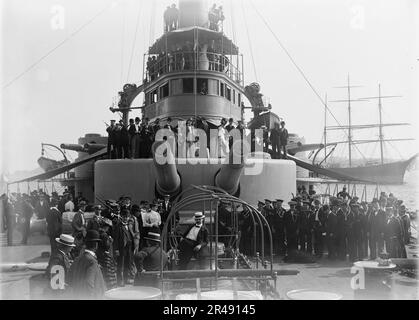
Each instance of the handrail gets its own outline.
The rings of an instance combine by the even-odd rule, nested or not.
[[[203,70],[220,72],[225,74],[234,81],[243,85],[243,79],[242,72],[230,61],[226,55],[211,52],[189,51],[177,51],[177,52],[166,54],[155,59],[146,61],[146,78],[147,82],[153,81],[155,80],[164,74],[183,71],[198,71]],[[201,58],[203,54],[206,56],[206,59]],[[156,55],[147,55],[149,57]]]

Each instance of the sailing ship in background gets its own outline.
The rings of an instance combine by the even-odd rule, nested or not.
[[[356,88],[361,86],[351,86],[349,75],[347,86],[337,88],[348,89],[348,100],[337,100],[332,102],[341,103],[348,103],[348,125],[327,126],[327,116],[328,108],[326,104],[325,111],[324,146],[317,151],[313,158],[313,165],[321,166],[333,171],[356,179],[373,182],[379,184],[403,184],[406,171],[419,154],[417,154],[406,160],[394,161],[386,162],[385,151],[385,143],[408,141],[416,140],[411,138],[399,138],[385,139],[383,129],[386,127],[407,126],[411,124],[407,123],[383,123],[383,106],[382,101],[385,99],[399,98],[401,96],[383,96],[381,93],[381,85],[379,85],[379,95],[375,97],[370,97],[355,99],[351,99],[351,89]],[[357,102],[364,102],[371,100],[378,100],[378,109],[379,123],[356,125],[352,124],[352,103]],[[353,156],[354,147],[359,151],[358,145],[373,143],[379,143],[380,147],[380,159],[377,161],[366,160],[364,163],[356,165]],[[338,145],[348,145],[348,163],[341,167],[338,163],[327,163]],[[355,140],[352,133],[356,130],[371,129],[378,128],[378,139]],[[332,142],[328,140],[328,131],[344,131],[347,139],[343,141],[338,141]],[[322,160],[318,162],[318,156],[324,151],[324,156]]]

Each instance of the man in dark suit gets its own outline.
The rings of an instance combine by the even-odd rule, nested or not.
[[[120,120],[119,127],[120,125],[120,145],[119,158],[124,159],[129,159],[130,157],[130,152],[129,148],[130,144],[130,138],[127,126],[124,124],[123,120]]]
[[[78,212],[74,215],[72,222],[73,233],[73,237],[75,238],[76,249],[75,250],[76,253],[80,252],[83,246],[84,240],[85,237],[87,232],[86,229],[86,221],[84,215],[87,205],[87,201],[86,203],[84,200],[80,201],[78,206],[79,208]]]
[[[71,260],[70,251],[75,247],[74,242],[74,238],[69,235],[62,234],[57,238],[55,239],[56,243],[57,250],[51,256],[48,265],[47,269],[46,274],[50,282],[49,292],[50,294],[48,298],[55,299],[59,299],[64,298],[63,294],[67,293],[66,288],[68,286],[67,282],[66,284],[68,272],[72,262]],[[50,281],[55,277],[56,274],[62,272],[63,272],[62,277],[60,275],[57,277],[55,282]],[[62,269],[57,271],[53,268],[57,266],[62,267]]]
[[[30,234],[30,224],[34,211],[34,209],[31,203],[30,204],[30,199],[28,195],[24,195],[22,201],[23,199],[22,216],[23,220],[22,225],[23,223],[22,238],[22,244],[26,245]]]
[[[70,268],[68,276],[69,284],[72,290],[73,298],[77,300],[81,299],[86,300],[101,299],[103,298],[106,287],[101,270],[97,261],[96,252],[98,248],[98,244],[101,240],[99,234],[96,230],[88,230],[85,241],[86,243],[86,249],[73,263]]]
[[[113,244],[114,254],[117,264],[117,276],[119,285],[123,286],[126,284],[133,284],[135,275],[133,270],[134,262],[134,255],[138,252],[139,248],[140,232],[138,223],[136,218],[132,216],[128,209],[121,209],[121,217],[116,224],[114,229],[113,236],[114,242]]]
[[[320,207],[320,201],[316,199],[314,202],[315,205],[314,210],[314,221],[313,225],[314,235],[314,252],[317,258],[321,258],[323,256],[325,239],[326,237],[326,225],[327,215],[329,211],[329,206],[327,205]]]
[[[285,224],[284,220],[285,210],[282,206],[283,200],[281,199],[276,199],[274,202],[273,228],[274,248],[275,253],[279,255],[285,255],[286,251],[285,246]]]
[[[290,208],[285,214],[284,219],[286,235],[287,249],[287,255],[289,256],[293,255],[298,248],[298,218],[296,208],[296,202],[294,201],[290,201],[289,204]]]
[[[138,284],[144,286],[159,287],[159,280],[156,275],[150,276],[146,276],[142,275],[143,272],[148,271],[159,271],[163,266],[163,270],[165,270],[169,261],[167,253],[161,248],[161,243],[160,234],[149,232],[145,238],[146,242],[146,246],[139,252],[135,255],[135,259],[138,272]]]
[[[369,216],[369,227],[370,237],[369,241],[370,247],[370,259],[374,260],[377,258],[377,254],[381,254],[384,249],[384,237],[386,222],[386,217],[385,212],[380,208],[378,200],[374,198],[372,210]]]
[[[326,206],[325,213],[327,217],[326,220],[326,226],[325,224],[328,252],[328,258],[334,260],[337,256],[336,236],[337,222],[337,218],[336,213],[338,209],[338,204],[336,201],[332,200],[330,206],[331,206],[331,210],[327,207]]]
[[[202,212],[198,212],[194,214],[195,221],[195,225],[189,227],[183,235],[181,240],[179,244],[179,270],[186,270],[189,262],[194,255],[198,259],[201,269],[204,265],[204,261],[208,254],[208,249],[207,247],[209,234],[207,228],[203,224],[205,217]]]
[[[39,220],[40,219],[45,219],[50,209],[50,206],[47,199],[44,195],[41,194],[39,198],[39,200],[36,204],[35,208],[35,212]]]
[[[281,159],[283,156],[283,159],[287,159],[287,152],[286,148],[288,143],[289,134],[287,129],[285,127],[285,123],[283,120],[281,123],[281,128],[279,129],[280,147],[280,151],[284,152],[283,153]]]
[[[50,239],[51,251],[51,255],[52,255],[56,252],[57,248],[57,243],[56,238],[60,237],[62,233],[62,214],[58,209],[58,204],[57,202],[54,198],[51,202],[51,207],[46,217],[47,227],[47,232]]]
[[[298,234],[300,249],[300,251],[303,251],[312,254],[312,243],[310,223],[310,215],[311,213],[309,205],[311,203],[307,200],[304,200],[302,210],[299,212],[298,217]]]
[[[111,125],[107,127],[106,132],[107,130],[108,136],[108,141],[107,146],[108,158],[111,159],[116,159],[116,154],[115,135],[115,131],[116,127],[115,125],[116,121],[115,120],[111,120]]]

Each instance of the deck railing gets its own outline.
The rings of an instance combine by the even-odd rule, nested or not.
[[[154,55],[150,55],[146,56],[146,65],[144,78],[149,82],[153,81],[165,74],[174,72],[193,71],[204,71],[202,70],[214,71],[226,74],[230,78],[237,83],[243,85],[243,76],[239,66],[239,56],[234,56],[237,62],[236,66],[230,59],[233,57],[220,54],[195,51],[176,51],[176,52],[163,55],[158,57]]]

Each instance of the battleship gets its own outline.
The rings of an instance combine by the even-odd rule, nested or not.
[[[288,289],[295,289],[297,280],[300,286],[307,284],[307,279],[295,278],[305,268],[294,264],[286,267],[274,260],[272,231],[266,219],[254,205],[261,199],[283,199],[285,203],[293,198],[297,188],[298,174],[297,167],[344,182],[370,182],[366,176],[356,177],[349,172],[341,172],[309,163],[301,155],[308,151],[322,149],[323,144],[308,144],[296,134],[290,134],[287,159],[273,159],[270,153],[250,147],[250,151],[242,143],[236,155],[236,149],[220,158],[218,137],[209,131],[217,129],[223,119],[232,118],[234,123],[245,120],[245,109],[253,111],[253,119],[248,123],[249,141],[265,129],[271,129],[282,120],[263,98],[260,87],[256,82],[245,86],[243,74],[243,58],[238,46],[221,31],[211,28],[208,19],[208,2],[200,0],[179,0],[179,24],[175,30],[168,30],[152,44],[144,57],[144,70],[141,83],[123,85],[118,105],[110,108],[110,112],[120,114],[126,126],[132,111],[137,110],[154,125],[158,119],[162,128],[171,119],[179,127],[190,118],[195,119],[207,135],[198,137],[206,152],[199,152],[198,156],[188,158],[182,148],[170,144],[170,136],[161,135],[152,148],[152,157],[148,159],[109,159],[107,138],[95,133],[83,133],[77,144],[63,143],[61,149],[78,152],[78,159],[72,163],[51,161],[42,157],[39,162],[46,172],[11,183],[16,184],[51,179],[74,170],[74,175],[64,177],[58,181],[82,194],[92,203],[103,203],[106,207],[106,199],[117,199],[122,195],[129,196],[135,204],[145,200],[151,202],[157,198],[169,198],[173,205],[162,230],[162,246],[169,252],[175,252],[178,238],[171,230],[182,229],[193,223],[194,211],[203,212],[210,234],[210,256],[206,268],[186,270],[162,270],[145,274],[158,277],[162,289],[148,296],[145,288],[125,287],[107,293],[108,299],[128,298],[205,299],[279,299],[277,280],[280,275]],[[239,250],[241,238],[238,218],[246,212],[253,221],[253,235],[251,252],[247,257]],[[220,209],[224,206],[228,207],[231,218],[231,233],[226,241],[222,241],[218,228]],[[34,288],[30,298],[42,298],[38,289],[46,286],[44,277],[39,276],[31,279]],[[309,292],[290,292],[288,297],[308,294],[314,299],[319,292],[315,290]],[[140,94],[145,95],[142,107],[134,107],[133,103]],[[157,59],[157,68],[147,67],[148,57]],[[194,283],[180,288],[174,284],[180,281]],[[169,51],[174,52],[170,57],[160,55]],[[332,294],[332,299],[342,299],[341,295]],[[317,278],[309,274],[310,279],[316,283]],[[170,259],[175,264],[176,254]],[[318,280],[329,275],[318,275]],[[246,107],[245,97],[251,105]],[[176,51],[186,47],[191,49]],[[234,161],[238,154],[239,162]],[[346,268],[344,264],[336,267]]]

